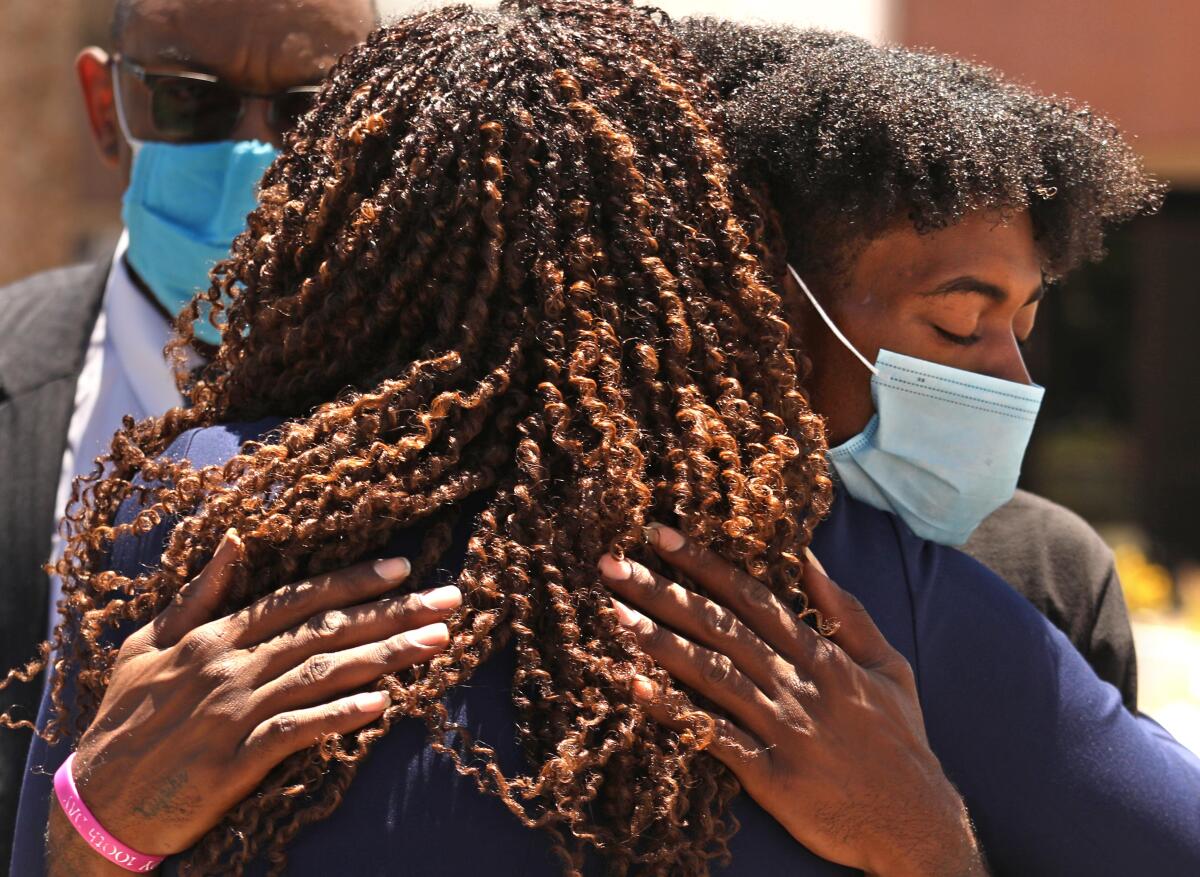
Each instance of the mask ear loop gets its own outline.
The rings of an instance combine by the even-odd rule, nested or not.
[[[878,368],[867,360],[846,337],[831,319],[793,267],[789,263],[788,270],[792,277],[799,285],[813,306],[831,331],[855,357],[859,359],[866,368],[874,375],[880,374]]]

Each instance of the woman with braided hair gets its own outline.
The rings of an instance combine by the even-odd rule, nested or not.
[[[352,871],[405,856],[414,872],[459,873],[506,850],[500,873],[577,873],[589,863],[611,873],[701,874],[730,854],[738,781],[704,749],[714,742],[713,718],[690,706],[622,624],[595,564],[642,553],[645,525],[667,518],[798,606],[805,548],[829,502],[821,424],[805,402],[778,297],[760,279],[758,222],[725,165],[706,93],[686,56],[650,16],[617,3],[516,3],[497,13],[455,7],[406,18],[345,57],[264,181],[260,205],[212,283],[178,322],[184,344],[202,310],[224,326],[222,348],[184,384],[190,406],[119,432],[103,471],[77,485],[64,561],[65,617],[53,643],[58,659],[41,731],[61,755],[33,754],[50,774],[74,747],[65,769],[97,830],[145,865],[164,855],[185,873]],[[924,745],[913,758],[912,802],[959,832],[967,857],[975,855],[961,804]],[[50,873],[116,868],[82,843],[75,807],[50,809]],[[759,810],[753,820],[784,856],[823,874],[831,871]],[[653,721],[632,696],[635,677],[672,692],[665,723]],[[476,832],[478,843],[418,851],[418,839],[457,826]],[[915,697],[905,688],[893,729],[905,740],[921,732]],[[347,824],[379,832],[369,844],[346,835]],[[796,636],[818,637],[792,615]]]
[[[983,874],[963,804],[926,739],[977,738],[978,755],[947,745],[946,773],[976,780],[978,818],[1052,874],[1063,855],[1048,841],[1073,817],[1120,837],[1121,817],[1156,827],[1095,855],[1171,867],[1195,853],[1196,834],[1162,814],[1196,792],[1196,765],[1127,715],[1106,713],[1084,662],[1000,581],[969,560],[896,531],[888,515],[847,498],[831,508],[823,431],[798,382],[804,368],[758,258],[773,254],[771,209],[729,171],[711,96],[692,60],[650,14],[619,4],[542,0],[485,12],[459,6],[408,17],[345,56],[265,179],[260,208],[179,326],[185,344],[202,309],[224,328],[216,357],[182,382],[191,405],[118,432],[103,468],[77,485],[60,572],[66,588],[52,674],[25,780],[13,870],[21,874],[177,873],[704,874]],[[1015,795],[1046,832],[1002,831]],[[682,587],[654,576],[659,558],[693,578]],[[861,604],[812,563],[809,542]],[[1150,766],[1172,770],[1148,792]],[[1123,754],[1102,772],[1098,752]]]

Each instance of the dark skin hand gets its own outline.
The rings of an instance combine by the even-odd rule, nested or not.
[[[81,796],[100,824],[126,845],[147,855],[171,855],[188,849],[259,785],[268,772],[291,754],[312,745],[326,735],[350,733],[379,718],[390,701],[386,691],[360,691],[384,673],[396,672],[427,660],[446,646],[450,637],[444,620],[461,604],[461,593],[453,585],[403,597],[383,596],[407,579],[410,565],[402,557],[363,564],[281,588],[244,609],[219,618],[218,610],[242,550],[240,539],[230,531],[201,575],[184,587],[171,606],[124,642],[97,716],[80,740],[73,772]],[[51,807],[48,856],[50,875],[128,874],[96,854],[66,820],[60,807]]]
[[[1030,382],[1021,347],[1033,331],[1043,287],[1042,261],[1028,212],[1006,217],[981,209],[948,228],[920,234],[904,219],[857,251],[835,283],[826,278],[803,278],[839,328],[871,363],[881,348],[969,371],[1026,384]],[[813,408],[826,417],[830,446],[838,445],[862,431],[874,413],[868,370],[836,339],[789,276],[784,282],[792,324],[814,363],[809,385]]]
[[[960,877],[987,874],[964,805],[929,748],[913,675],[907,660],[888,644],[858,600],[833,583],[810,554],[803,585],[813,607],[841,625],[828,639],[817,634],[759,582],[669,528],[655,524],[646,535],[659,557],[711,593],[711,600],[633,562],[606,555],[599,564],[606,583],[621,599],[614,601],[620,622],[634,632],[642,648],[685,689],[702,694],[725,713],[711,716],[717,732],[708,750],[735,774],[747,793],[805,846],[825,859],[883,877]],[[633,693],[655,720],[678,728],[652,681],[638,676]]]

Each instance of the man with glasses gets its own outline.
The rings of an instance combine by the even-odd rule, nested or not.
[[[127,184],[121,209],[125,230],[111,261],[99,266],[59,269],[0,289],[0,602],[0,668],[28,661],[55,621],[56,584],[41,566],[63,550],[54,526],[67,506],[74,477],[90,471],[125,414],[141,419],[182,403],[162,352],[174,318],[197,290],[208,286],[208,271],[227,251],[254,205],[257,184],[287,132],[310,107],[319,84],[339,55],[366,37],[379,18],[373,0],[117,0],[109,52],[94,46],[82,51],[75,64],[93,137],[105,163]],[[0,733],[0,862],[7,862],[28,734]],[[37,684],[3,691],[0,712],[15,706],[14,715],[32,719],[38,699]],[[196,321],[197,356],[220,335],[204,318]]]

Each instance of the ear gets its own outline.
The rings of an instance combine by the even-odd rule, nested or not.
[[[115,169],[119,166],[122,135],[119,129],[114,100],[114,84],[109,55],[99,47],[89,47],[80,52],[76,60],[76,71],[83,97],[93,138],[103,161]]]

